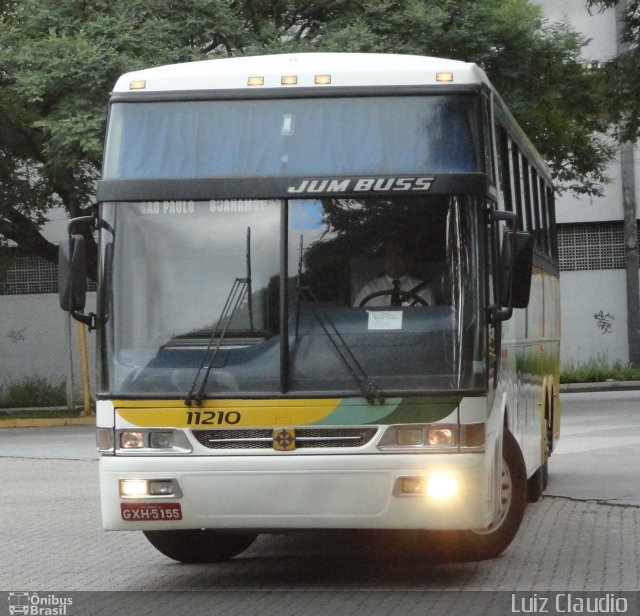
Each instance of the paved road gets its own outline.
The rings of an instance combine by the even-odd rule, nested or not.
[[[98,460],[98,455],[96,450],[95,431],[95,426],[49,426],[51,427],[27,428],[6,428],[0,429],[0,457],[32,459]]]
[[[640,506],[640,391],[624,392],[607,392],[576,394],[563,394],[562,399],[561,439],[550,461],[550,482],[546,494],[571,498]]]
[[[0,590],[111,591],[189,591],[187,600],[197,602],[187,610],[183,594],[180,605],[169,608],[175,596],[148,595],[141,605],[136,595],[109,595],[102,612],[96,603],[87,614],[116,613],[147,614],[184,613],[237,614],[353,614],[447,614],[505,613],[503,596],[496,593],[425,595],[423,591],[527,591],[620,592],[640,589],[640,517],[638,507],[640,500],[640,393],[564,395],[563,438],[552,458],[549,488],[543,500],[528,507],[523,525],[513,545],[497,560],[475,563],[454,563],[433,557],[430,546],[412,536],[383,533],[334,532],[263,536],[245,553],[231,562],[213,566],[176,564],[155,551],[139,533],[106,533],[101,529],[92,430],[84,428],[0,430],[0,474],[4,491],[0,507]],[[493,611],[484,604],[496,595],[503,602]],[[113,606],[124,596],[131,603],[125,611]],[[459,604],[470,597],[470,605]]]

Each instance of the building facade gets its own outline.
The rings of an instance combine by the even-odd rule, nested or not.
[[[621,150],[609,166],[608,174],[611,180],[601,197],[577,197],[570,194],[561,194],[557,199],[557,221],[559,225],[559,249],[561,261],[562,337],[561,358],[563,369],[591,362],[612,364],[618,362],[625,364],[630,361],[629,344],[629,331],[638,315],[629,313],[627,298],[627,279],[625,253],[623,190],[631,190],[637,204],[640,183],[637,147],[627,144],[627,162]],[[615,10],[588,11],[585,0],[535,0],[542,7],[548,20],[552,22],[564,20],[590,40],[584,52],[586,62],[606,62],[618,54],[618,17]],[[624,179],[625,164],[627,175]]]

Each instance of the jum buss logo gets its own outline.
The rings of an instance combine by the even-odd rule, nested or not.
[[[68,609],[73,603],[73,599],[69,597],[62,597],[52,593],[42,594],[35,592],[9,592],[8,597],[10,616],[66,616],[69,614]]]

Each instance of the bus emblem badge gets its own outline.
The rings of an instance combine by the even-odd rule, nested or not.
[[[290,428],[273,429],[273,448],[278,451],[291,451],[296,449],[296,439],[295,430]]]

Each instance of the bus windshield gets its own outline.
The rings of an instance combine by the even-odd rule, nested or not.
[[[445,96],[376,96],[366,97],[239,100],[211,100],[114,102],[111,107],[103,179],[129,179],[321,176],[343,175],[483,172],[484,161],[478,97],[450,94]]]
[[[481,200],[468,197],[419,196],[390,198],[136,202],[103,205],[102,250],[103,377],[105,389],[115,395],[186,396],[203,365],[208,372],[204,386],[207,398],[233,395],[270,396],[281,393],[353,396],[374,396],[477,388],[485,385],[485,343],[482,316],[484,275]]]

